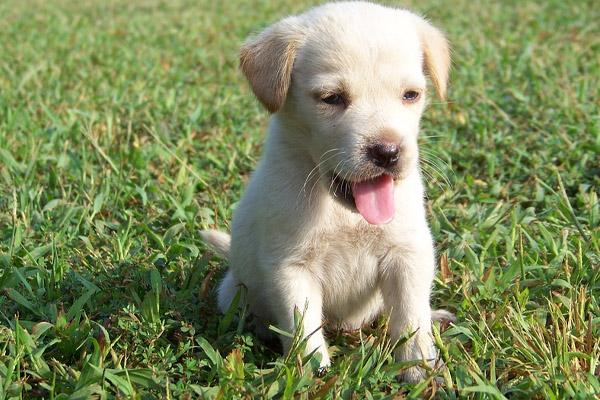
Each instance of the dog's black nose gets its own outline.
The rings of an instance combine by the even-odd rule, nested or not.
[[[368,148],[368,155],[371,161],[376,165],[383,168],[387,168],[396,165],[399,159],[400,149],[398,145],[394,143],[380,143]]]

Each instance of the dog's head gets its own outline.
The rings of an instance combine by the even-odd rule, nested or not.
[[[420,118],[425,105],[427,72],[441,99],[445,94],[450,59],[447,42],[440,32],[423,19],[407,11],[361,2],[328,4],[276,23],[245,43],[241,51],[241,67],[258,99],[271,113],[277,113],[281,123],[293,128],[297,140],[318,168],[322,181],[334,196],[352,207],[356,207],[369,223],[388,223],[393,217],[393,184],[403,179],[416,167],[418,159],[417,138]]]

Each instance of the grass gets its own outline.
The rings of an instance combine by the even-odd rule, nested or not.
[[[522,398],[587,398],[600,396],[600,208],[599,203],[600,167],[600,10],[593,1],[501,2],[456,0],[451,7],[439,0],[402,3],[428,16],[446,31],[453,46],[454,65],[448,102],[431,102],[423,124],[423,143],[431,225],[438,246],[440,273],[434,287],[434,306],[456,311],[456,324],[433,329],[446,366],[431,371],[430,378],[416,386],[397,382],[394,375],[404,366],[393,362],[384,319],[356,334],[340,333],[330,338],[334,366],[320,377],[312,373],[316,360],[280,355],[228,315],[217,315],[214,290],[226,266],[202,243],[198,231],[209,226],[227,230],[238,198],[260,155],[267,115],[252,96],[237,67],[237,48],[245,36],[288,14],[303,10],[311,4],[261,1],[255,3],[194,1],[127,1],[7,0],[0,3],[0,375],[0,399],[27,398],[368,398],[437,397],[445,399]]]

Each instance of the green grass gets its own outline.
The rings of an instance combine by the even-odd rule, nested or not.
[[[229,316],[217,315],[214,290],[226,266],[202,242],[198,231],[209,226],[227,230],[247,178],[259,159],[267,118],[237,68],[237,47],[247,35],[288,14],[299,12],[310,5],[262,0],[250,6],[242,2],[177,1],[5,1],[0,6],[0,398],[195,398],[200,395],[219,398],[369,398],[437,396],[441,398],[588,398],[600,395],[600,114],[600,9],[594,1],[488,2],[426,0],[402,3],[422,13],[447,32],[453,47],[454,64],[448,102],[431,102],[422,125],[429,211],[442,269],[434,289],[434,306],[454,310],[459,320],[448,328],[434,330],[445,364],[418,386],[396,382],[395,375],[404,365],[394,364],[383,320],[357,334],[341,333],[330,338],[334,366],[320,377],[312,373],[315,360],[280,355]]]

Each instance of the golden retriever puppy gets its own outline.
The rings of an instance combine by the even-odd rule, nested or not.
[[[303,336],[308,337],[306,352],[319,352],[323,368],[331,363],[322,329],[326,325],[356,330],[383,313],[390,316],[390,331],[393,338],[414,331],[414,336],[397,350],[396,360],[435,360],[437,353],[430,336],[432,315],[430,296],[435,267],[434,249],[424,207],[424,190],[420,173],[418,141],[419,123],[426,101],[428,75],[441,98],[445,95],[450,60],[447,42],[442,33],[422,18],[407,11],[364,2],[339,2],[320,6],[300,15],[285,18],[247,41],[241,49],[241,67],[259,101],[272,113],[264,155],[248,184],[234,217],[231,236],[215,231],[203,231],[204,239],[229,257],[230,268],[219,288],[218,304],[221,311],[226,311],[240,286],[244,286],[249,309],[258,318],[290,332],[294,331],[294,309],[304,311]],[[402,373],[401,379],[414,382],[423,378],[423,369],[414,367]],[[289,349],[290,339],[282,338],[285,349]],[[434,318],[452,317],[440,311]]]

